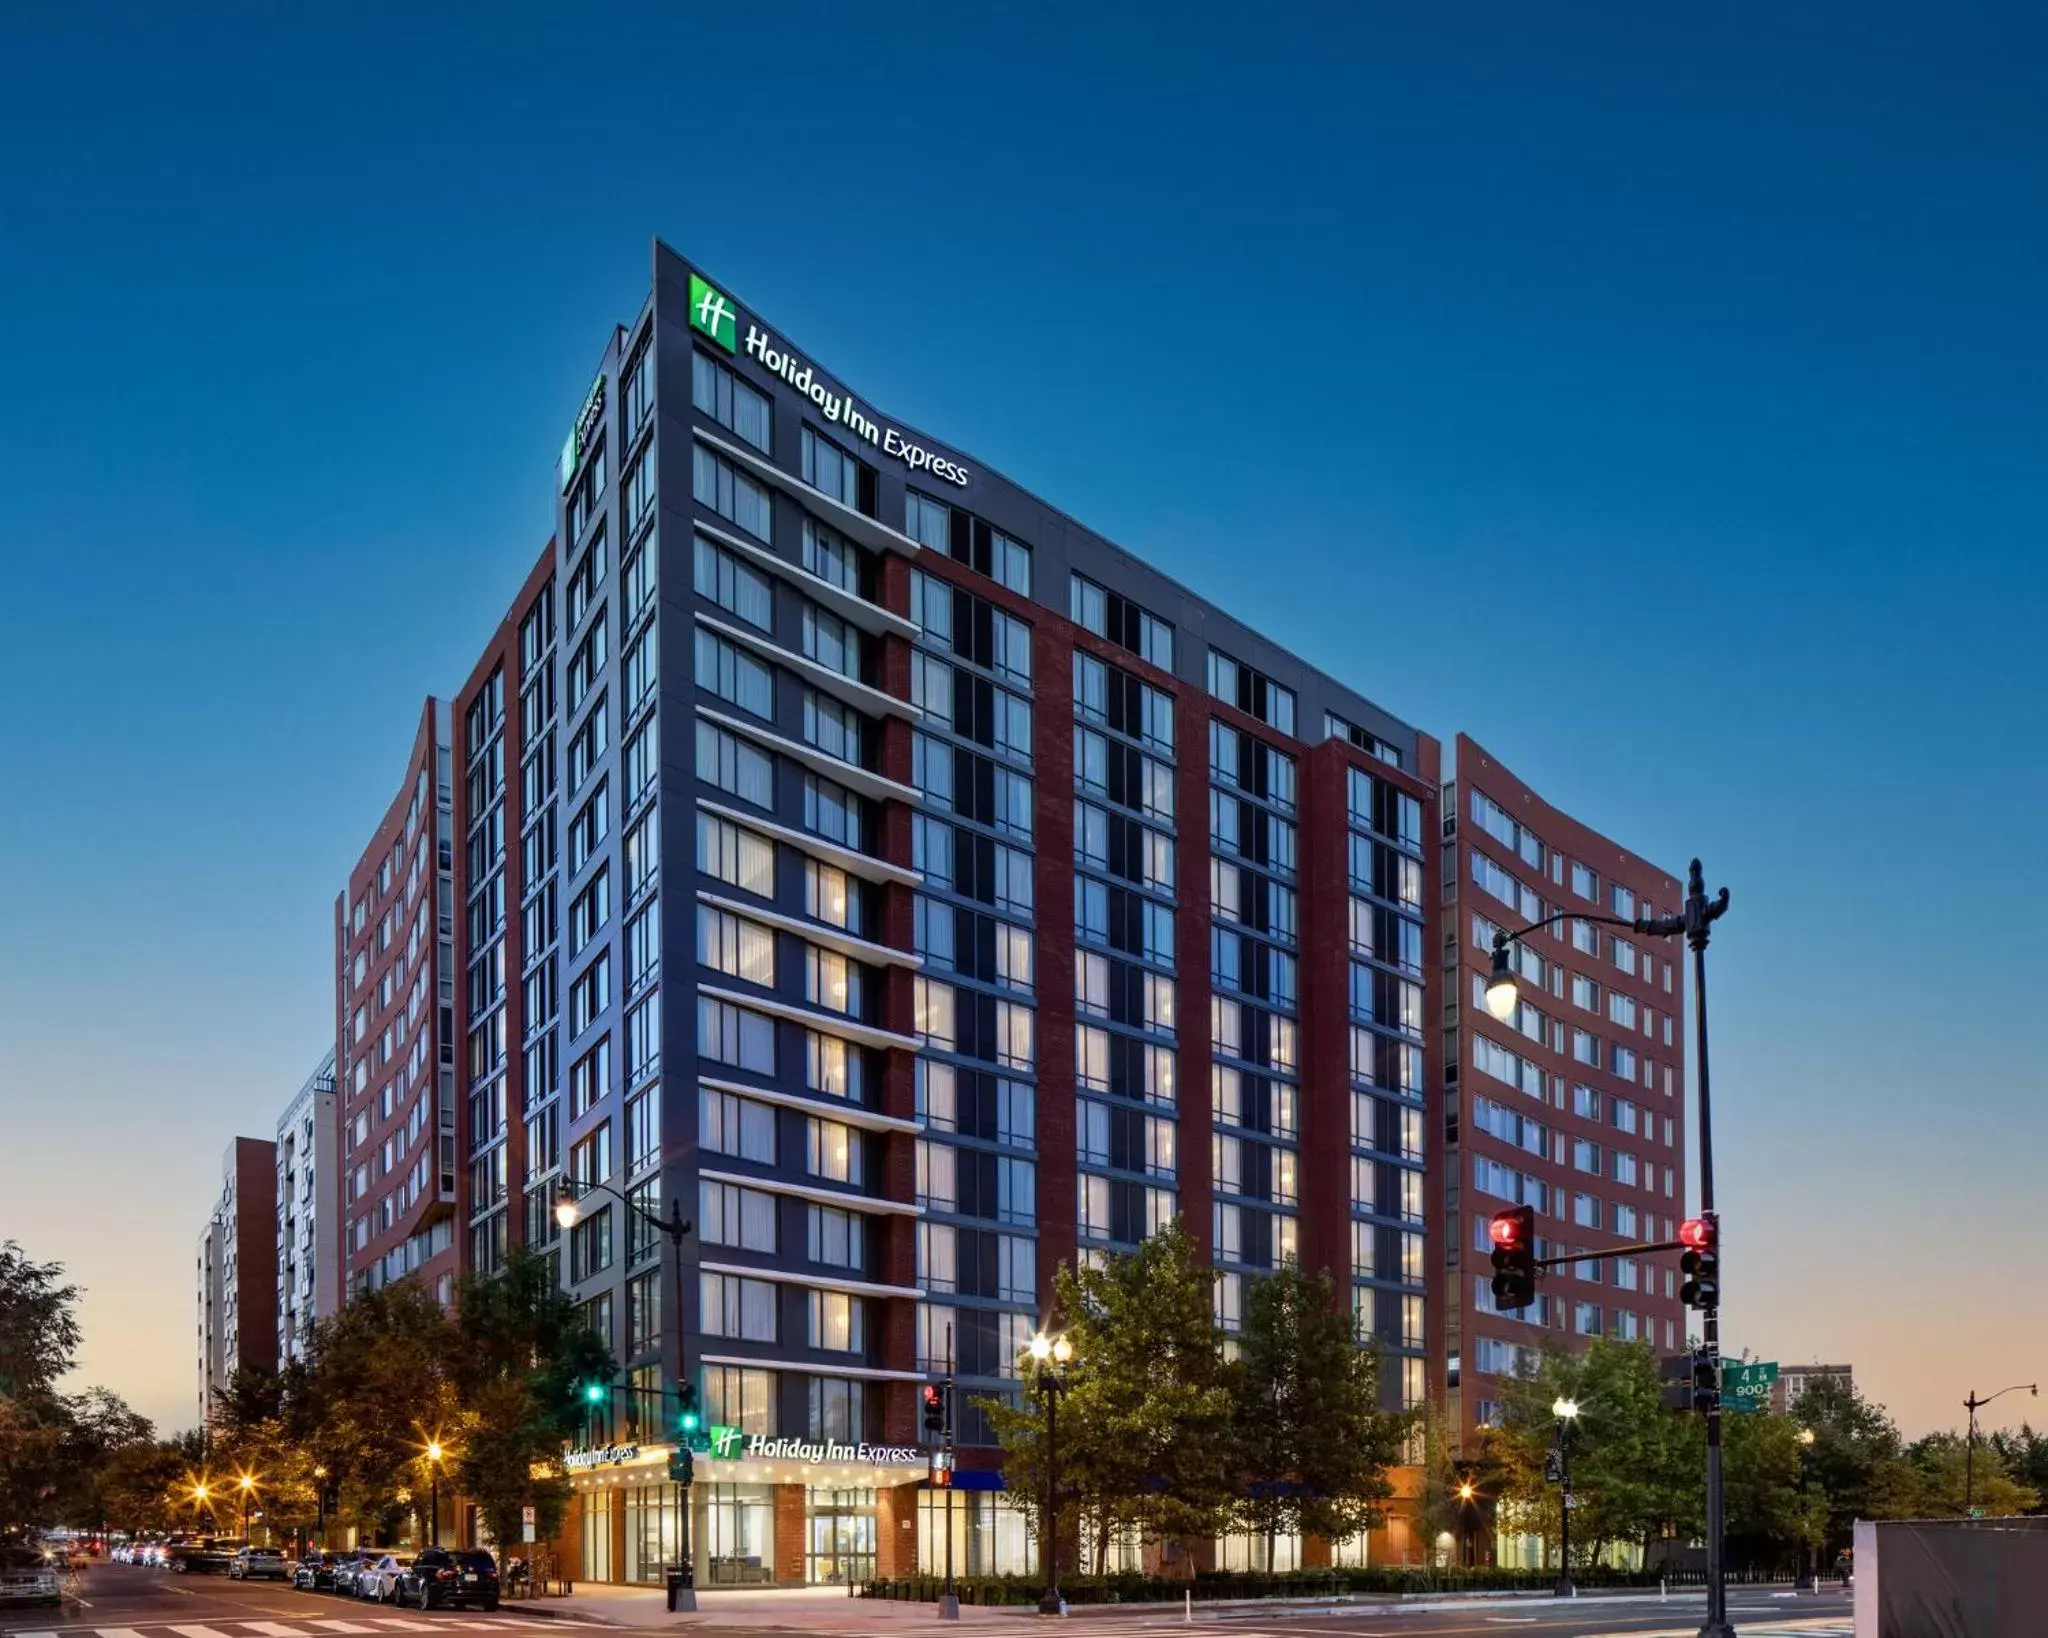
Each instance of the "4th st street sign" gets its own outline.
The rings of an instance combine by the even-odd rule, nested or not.
[[[1723,1410],[1733,1413],[1747,1413],[1761,1411],[1768,1406],[1772,1389],[1780,1376],[1779,1362],[1753,1362],[1740,1364],[1723,1360],[1721,1386]]]

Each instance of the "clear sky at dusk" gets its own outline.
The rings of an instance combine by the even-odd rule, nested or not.
[[[817,4],[718,6],[8,6],[0,24],[0,1229],[87,1286],[85,1372],[173,1426],[195,1416],[194,1244],[232,1134],[265,1135],[330,1038],[332,898],[394,790],[425,692],[452,693],[550,530],[552,463],[611,327],[638,311],[658,233],[876,404],[996,467],[1429,731],[1472,733],[1554,802],[1678,873],[1695,852],[1735,895],[1711,959],[1730,1345],[1782,1360],[1848,1359],[1911,1433],[1960,1423],[1964,1392],[2048,1376],[2048,1308],[2034,1298],[2048,1079],[2042,1060],[2048,670],[2048,14],[2040,6],[1639,8]],[[1890,1280],[1858,1236],[1900,1225]]]

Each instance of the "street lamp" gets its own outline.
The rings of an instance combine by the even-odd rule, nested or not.
[[[1477,1489],[1469,1479],[1459,1483],[1456,1494],[1461,1503],[1459,1522],[1462,1540],[1459,1558],[1461,1567],[1471,1567],[1470,1562],[1474,1556],[1472,1534],[1470,1527],[1472,1509]]]
[[[1965,1402],[1968,1419],[1968,1429],[1966,1443],[1966,1479],[1965,1516],[1973,1515],[1974,1487],[1974,1451],[1977,1438],[1977,1410],[2008,1393],[2024,1389],[2038,1397],[2038,1384],[2017,1384],[1986,1397],[1976,1396],[1973,1389]]]
[[[1817,1591],[1817,1567],[1813,1559],[1806,1505],[1813,1451],[1817,1435],[1812,1427],[1801,1427],[1798,1432],[1800,1474],[1797,1491],[1801,1499],[1800,1570],[1795,1586],[1797,1592]]]
[[[1570,1519],[1574,1502],[1570,1471],[1572,1437],[1579,1411],[1576,1401],[1567,1396],[1561,1396],[1553,1402],[1553,1413],[1557,1420],[1557,1435],[1560,1463],[1561,1518],[1560,1541],[1560,1572],[1553,1595],[1563,1598],[1576,1597],[1569,1559],[1570,1541]]]
[[[425,1449],[425,1456],[430,1468],[430,1516],[429,1545],[438,1547],[438,1469],[444,1455],[444,1450],[438,1439],[430,1439]]]
[[[241,1533],[245,1543],[248,1537],[249,1513],[252,1495],[256,1487],[256,1480],[253,1475],[243,1471],[238,1477],[237,1486],[241,1494],[242,1526]]]
[[[316,1483],[316,1508],[317,1530],[321,1547],[325,1548],[325,1520],[327,1468],[321,1464],[316,1464],[311,1471]]]
[[[1495,934],[1492,970],[1484,992],[1488,1011],[1503,1022],[1513,1017],[1519,997],[1507,947],[1532,933],[1567,919],[1620,927],[1651,937],[1683,937],[1693,954],[1698,1078],[1701,1218],[1714,1226],[1718,1245],[1718,1216],[1715,1206],[1705,970],[1705,956],[1712,926],[1728,909],[1729,894],[1725,886],[1711,899],[1706,895],[1701,860],[1690,863],[1687,895],[1679,913],[1667,916],[1623,918],[1562,910],[1514,931]],[[1717,1388],[1706,1397],[1706,1501],[1707,1609],[1698,1638],[1736,1638],[1727,1613],[1721,1401]],[[1702,1350],[1708,1358],[1719,1358],[1719,1284],[1706,1293],[1702,1308]]]
[[[1051,1338],[1041,1331],[1031,1338],[1027,1349],[1035,1367],[1034,1376],[1046,1409],[1046,1490],[1041,1549],[1046,1575],[1046,1585],[1038,1606],[1039,1614],[1057,1616],[1063,1612],[1063,1600],[1058,1587],[1058,1556],[1056,1408],[1059,1396],[1068,1388],[1068,1370],[1074,1357],[1074,1346],[1064,1332]]]
[[[564,1232],[573,1228],[582,1214],[582,1196],[598,1190],[618,1200],[631,1215],[666,1238],[669,1245],[676,1344],[675,1388],[679,1412],[694,1404],[694,1395],[685,1388],[688,1378],[684,1317],[684,1239],[693,1232],[693,1223],[682,1215],[680,1199],[671,1199],[667,1217],[652,1214],[608,1183],[563,1178],[557,1184],[553,1209],[554,1220]],[[685,1465],[676,1481],[680,1490],[679,1583],[671,1587],[671,1611],[692,1612],[696,1610],[691,1534],[691,1497],[693,1466]]]

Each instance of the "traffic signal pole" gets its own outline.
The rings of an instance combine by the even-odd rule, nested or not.
[[[1693,953],[1696,1012],[1696,1048],[1698,1060],[1701,1216],[1711,1228],[1716,1255],[1719,1247],[1718,1215],[1715,1207],[1705,957],[1712,923],[1725,913],[1730,899],[1726,887],[1711,901],[1705,895],[1701,862],[1694,858],[1690,867],[1687,896],[1682,913],[1682,929]],[[1727,1613],[1721,1395],[1717,1384],[1706,1406],[1707,1612],[1698,1638],[1736,1638]],[[1719,1290],[1717,1277],[1704,1294],[1702,1336],[1703,1348],[1710,1359],[1719,1360]]]

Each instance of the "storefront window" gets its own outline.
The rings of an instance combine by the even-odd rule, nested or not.
[[[1299,1569],[1301,1564],[1301,1539],[1298,1533],[1279,1532],[1270,1536],[1262,1532],[1234,1532],[1216,1539],[1216,1561],[1218,1569],[1242,1571],[1290,1571]]]
[[[807,1487],[806,1581],[812,1584],[841,1584],[869,1580],[876,1574],[876,1539],[875,1490]]]
[[[1364,1567],[1369,1563],[1367,1533],[1362,1531],[1332,1543],[1332,1565],[1338,1567]]]
[[[661,1484],[638,1487],[625,1492],[625,1581],[658,1585],[663,1582],[664,1565],[675,1560],[680,1552],[680,1530],[675,1485]]]
[[[584,1495],[581,1511],[581,1550],[582,1580],[609,1583],[613,1578],[611,1549],[610,1494],[592,1490]]]
[[[774,1577],[774,1487],[767,1485],[698,1485],[694,1492],[700,1499],[695,1520],[701,1539],[692,1544],[706,1584],[717,1586],[752,1586],[772,1584]]]
[[[1037,1568],[1024,1516],[999,1494],[962,1492],[953,1495],[952,1530],[954,1541],[953,1567],[957,1576],[1025,1575]],[[945,1573],[946,1494],[924,1490],[918,1494],[918,1573],[939,1576]]]

